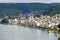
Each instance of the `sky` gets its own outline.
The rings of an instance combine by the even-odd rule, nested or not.
[[[57,3],[55,2],[60,3],[60,0],[0,0],[0,3]]]

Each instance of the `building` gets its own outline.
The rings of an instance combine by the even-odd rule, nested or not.
[[[18,22],[19,21],[15,18],[16,19],[9,19],[9,23],[12,24],[17,24]]]

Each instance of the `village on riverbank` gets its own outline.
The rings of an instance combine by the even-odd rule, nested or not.
[[[59,27],[60,27],[60,25],[58,28],[57,24],[58,26],[60,23],[60,14],[57,15],[56,13],[56,15],[51,17],[51,16],[44,15],[40,15],[40,17],[35,17],[31,14],[27,17],[21,16],[23,17],[19,16],[15,17],[11,17],[5,16],[1,21],[1,23],[13,24],[18,25],[26,26],[30,27],[41,28],[49,29],[53,29],[57,30],[58,29],[60,31]]]

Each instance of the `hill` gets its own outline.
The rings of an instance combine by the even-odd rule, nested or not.
[[[41,14],[46,15],[51,15],[52,16],[56,14],[56,13],[60,13],[60,3],[53,3],[49,4],[41,3],[0,3],[0,16],[7,15],[14,15],[15,16],[21,14],[19,13],[28,14],[31,12],[33,12],[33,16],[35,13],[37,15]]]

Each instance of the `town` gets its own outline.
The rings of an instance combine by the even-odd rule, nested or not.
[[[53,17],[45,15],[40,15],[40,17],[34,17],[31,13],[27,18],[23,16],[21,17],[22,16],[18,17],[20,16],[11,18],[8,19],[9,24],[18,24],[26,26],[31,26],[36,27],[40,26],[41,27],[48,27],[52,28],[56,25],[59,25],[60,23],[60,17],[59,16],[60,14],[57,14],[54,16]],[[8,18],[8,16],[5,16],[5,18]]]

